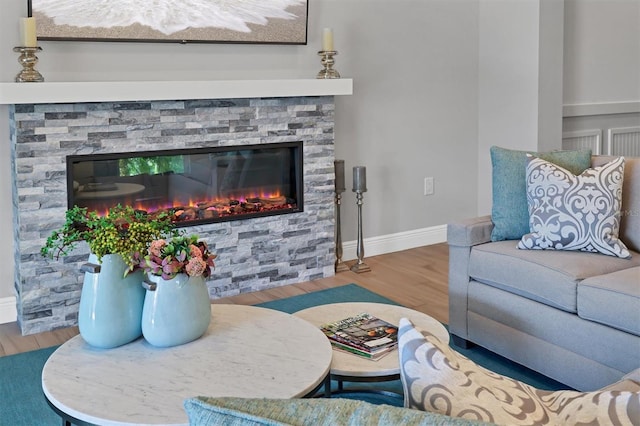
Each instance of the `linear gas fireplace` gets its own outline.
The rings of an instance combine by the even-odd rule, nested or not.
[[[9,107],[14,227],[14,264],[17,316],[23,335],[76,325],[80,291],[84,276],[81,267],[89,257],[88,244],[80,244],[64,258],[56,260],[42,257],[40,249],[52,231],[63,226],[68,206],[78,204],[103,212],[113,203],[129,203],[136,208],[152,211],[167,209],[180,226],[190,225],[189,233],[197,234],[217,256],[215,271],[207,281],[210,298],[215,299],[322,278],[334,275],[334,125],[335,105],[333,96],[300,96],[292,97],[153,100],[149,101],[117,102],[18,104]]]
[[[302,175],[302,142],[287,142],[283,143],[155,151],[67,156],[67,198],[69,207],[77,205],[102,214],[115,205],[127,205],[150,214],[168,213],[177,227],[250,218],[303,211]]]

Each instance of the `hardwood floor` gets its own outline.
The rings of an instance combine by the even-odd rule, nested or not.
[[[448,323],[448,247],[446,243],[442,243],[373,257],[365,257],[365,262],[372,268],[370,272],[358,274],[348,271],[339,273],[332,277],[215,300],[211,303],[226,303],[250,305],[343,285],[350,283],[355,283],[374,292],[393,300],[402,305],[425,313],[444,323]],[[18,325],[14,323],[0,324],[0,357],[61,344],[79,333],[76,326],[22,337]]]

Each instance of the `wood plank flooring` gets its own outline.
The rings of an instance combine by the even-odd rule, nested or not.
[[[358,274],[349,271],[341,272],[332,277],[301,283],[215,300],[211,303],[225,303],[251,305],[352,283],[359,285],[405,306],[425,313],[444,323],[448,323],[448,247],[446,243],[442,243],[393,253],[370,257],[365,257],[365,262],[372,268],[370,272]],[[0,357],[61,344],[79,333],[76,326],[27,336],[21,335],[18,325],[14,323],[0,324]]]

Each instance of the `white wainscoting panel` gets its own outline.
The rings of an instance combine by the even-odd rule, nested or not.
[[[640,157],[640,127],[627,127],[623,128],[612,128],[608,129],[607,154],[611,155],[635,157]]]
[[[583,104],[567,104],[563,105],[563,117],[571,117],[607,115],[616,114],[635,113],[640,112],[640,101],[624,101],[620,102],[603,102]]]
[[[582,130],[566,132],[563,132],[562,139],[562,149],[565,150],[592,149],[592,154],[597,155],[602,153],[602,129],[593,129],[591,130]]]

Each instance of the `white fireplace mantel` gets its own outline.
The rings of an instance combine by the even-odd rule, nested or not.
[[[351,95],[353,91],[353,79],[281,79],[279,80],[224,80],[202,81],[129,81],[83,82],[0,83],[0,105],[19,104],[67,103],[98,102],[154,101],[163,100],[215,99],[315,96]]]

